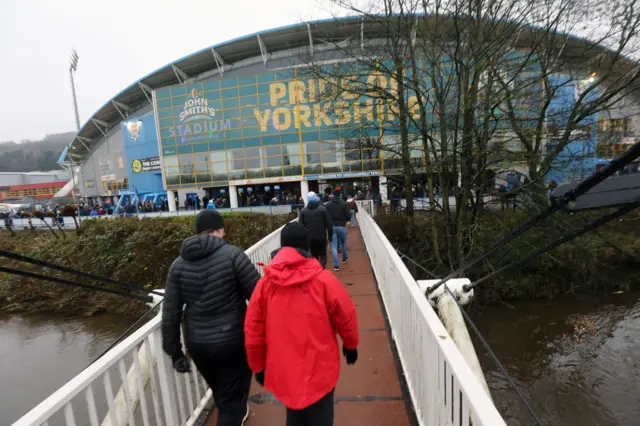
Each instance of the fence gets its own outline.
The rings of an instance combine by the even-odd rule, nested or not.
[[[273,215],[287,214],[293,211],[297,208],[302,208],[302,205],[279,205],[275,206],[264,206],[246,207],[231,209],[232,208],[217,209],[221,213],[259,213]],[[131,217],[142,219],[147,218],[167,217],[192,216],[200,212],[193,210],[188,210],[184,211],[165,212],[133,213]],[[13,230],[21,230],[30,229],[28,218],[12,218]],[[91,220],[105,220],[118,218],[122,218],[122,215],[106,215],[102,216],[81,216],[80,221]],[[72,217],[61,217],[62,221],[60,224],[64,229],[75,229],[75,223]],[[31,218],[31,222],[34,228],[48,228],[41,219]],[[44,219],[49,226],[56,230],[58,230],[53,218],[48,217]],[[5,221],[0,218],[0,229],[5,228]]]
[[[164,426],[193,425],[213,395],[192,362],[192,372],[188,374],[177,374],[173,368],[170,359],[163,353],[161,338],[161,318],[158,314],[151,320],[71,380],[16,422],[12,426],[24,426],[41,425],[54,426],[60,424],[69,425],[114,426],[139,424]],[[245,251],[254,264],[260,262],[269,263],[271,252],[279,247],[281,227]],[[121,390],[119,398],[113,393],[114,383]]]
[[[444,425],[469,426],[500,426],[505,424],[493,403],[457,348],[434,311],[392,246],[365,208],[360,208],[358,214],[358,222],[389,320],[392,336],[395,342],[419,425],[425,426]]]

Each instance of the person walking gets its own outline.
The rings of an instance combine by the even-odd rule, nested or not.
[[[246,301],[250,299],[260,275],[243,250],[224,242],[224,219],[216,210],[202,210],[195,218],[196,235],[185,239],[182,244],[179,257],[172,263],[167,277],[162,315],[162,331],[163,349],[172,359],[174,368],[180,373],[190,372],[189,362],[183,352],[180,337],[180,326],[184,308],[184,323],[185,341],[188,351],[196,366],[212,390],[214,400],[218,409],[218,426],[240,426],[248,416],[248,398],[252,374],[249,368],[244,347],[244,334],[243,329],[246,312]]]
[[[259,383],[271,392],[286,408],[286,426],[332,426],[334,419],[334,393],[340,374],[340,350],[336,334],[340,336],[343,344],[342,351],[348,365],[354,365],[358,358],[359,333],[357,316],[355,307],[341,282],[330,272],[324,269],[311,254],[307,228],[294,222],[286,225],[281,232],[281,247],[269,265],[264,267],[264,277],[259,281],[248,305],[245,323],[245,345],[249,364]]]
[[[327,239],[331,243],[334,231],[331,218],[325,206],[321,204],[319,198],[314,191],[308,193],[308,205],[302,209],[299,215],[299,223],[303,225],[307,230],[309,234],[310,244],[310,253],[319,261],[324,269],[327,263]]]
[[[344,265],[348,260],[347,245],[347,231],[346,224],[350,219],[351,213],[347,204],[341,197],[340,191],[334,190],[332,199],[326,204],[326,208],[331,218],[333,227],[332,249],[333,265],[334,271],[340,271],[340,266],[338,252],[339,246],[342,250],[342,262]]]
[[[350,217],[351,227],[355,227],[357,226],[356,221],[356,214],[358,213],[358,209],[356,201],[354,197],[351,197],[347,200],[347,204],[349,208],[350,212]]]

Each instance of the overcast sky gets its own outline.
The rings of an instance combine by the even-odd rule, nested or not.
[[[0,0],[0,141],[31,139],[40,139],[47,133],[76,131],[68,71],[69,53],[74,46],[80,56],[75,79],[81,126],[100,107],[114,95],[143,76],[168,63],[206,47],[240,36],[276,27],[329,16],[317,0],[112,0],[106,2],[93,0]]]

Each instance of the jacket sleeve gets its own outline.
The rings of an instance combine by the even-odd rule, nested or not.
[[[302,225],[306,227],[305,215],[304,214],[304,209],[302,209],[299,214],[298,216],[298,220]]]
[[[330,215],[328,211],[328,209],[324,208],[324,218],[326,229],[328,235],[328,239],[331,240],[333,237],[333,222]]]
[[[264,278],[258,282],[255,290],[252,295],[248,305],[244,324],[245,342],[248,364],[252,371],[256,373],[264,371],[266,363],[266,330],[265,317],[263,307],[263,301],[261,295],[264,282]]]
[[[240,291],[245,300],[250,300],[252,294],[260,277],[259,273],[246,254],[240,249],[236,248],[236,253],[233,260],[234,268],[239,286]]]
[[[344,346],[348,349],[356,349],[359,344],[359,335],[357,315],[354,304],[341,282],[329,271],[322,271],[323,278],[326,288],[326,301],[330,319],[335,329],[341,337]]]
[[[175,270],[175,261],[169,271],[167,276],[162,312],[162,335],[163,349],[170,357],[182,349],[180,338],[183,301],[179,285],[176,279]]]
[[[345,221],[349,221],[351,217],[351,212],[347,203],[345,201],[344,205],[343,214],[344,212]]]

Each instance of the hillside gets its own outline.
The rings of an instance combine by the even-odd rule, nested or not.
[[[60,169],[56,162],[65,146],[70,142],[75,135],[74,132],[63,133],[46,135],[42,140],[36,141],[22,141],[21,143],[11,142],[0,142],[0,171],[5,172],[17,172],[46,171]]]

